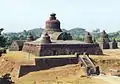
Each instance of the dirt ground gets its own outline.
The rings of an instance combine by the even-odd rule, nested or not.
[[[90,77],[80,77],[85,74],[82,68],[80,68],[78,64],[76,65],[68,65],[60,67],[49,69],[51,70],[47,70],[35,72],[29,73],[29,74],[25,76],[20,78],[19,80],[18,78],[17,84],[107,84],[103,81],[100,80],[102,79],[98,79]]]
[[[120,77],[113,76],[105,75],[99,75],[101,76],[97,76],[93,77],[101,80],[102,80],[106,82],[106,84],[120,84]]]
[[[100,56],[91,55],[90,57],[95,61],[95,64],[99,65],[102,73],[103,72],[107,74],[105,75],[94,77],[84,77],[85,73],[84,74],[83,68],[81,68],[79,64],[67,65],[60,67],[52,68],[48,70],[43,70],[35,72],[28,73],[28,74],[18,79],[15,79],[15,84],[120,84],[120,79],[119,77],[107,76],[111,74],[109,74],[109,69],[120,69],[120,49],[110,49],[108,50],[104,50],[104,55]],[[0,74],[6,73],[7,72],[11,72],[13,68],[14,68],[22,64],[34,64],[33,60],[35,56],[28,53],[22,52],[7,52],[9,53],[5,54],[1,57],[0,58]]]

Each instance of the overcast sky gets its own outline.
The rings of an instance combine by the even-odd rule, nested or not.
[[[44,27],[44,25],[45,21],[49,18],[49,14],[53,12],[57,14],[57,18],[61,21],[61,28],[69,29],[77,27],[85,28],[86,30],[91,31],[94,29],[99,28],[102,30],[104,30],[104,28],[107,32],[111,32],[115,31],[120,30],[120,0],[0,0],[0,28],[4,28],[5,29],[4,32],[16,32],[23,31],[24,29],[28,30],[30,29]]]

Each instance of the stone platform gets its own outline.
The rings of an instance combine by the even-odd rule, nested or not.
[[[93,55],[99,55],[103,54],[103,53],[100,47],[99,48],[99,44],[93,43],[87,43],[74,40],[69,40],[65,41],[61,40],[55,40],[57,41],[52,41],[52,43],[40,43],[39,41],[25,42],[24,46],[23,47],[23,51],[31,53],[38,56],[46,56],[61,55],[72,55],[76,53],[76,52],[80,54],[84,54],[82,53],[86,52]]]

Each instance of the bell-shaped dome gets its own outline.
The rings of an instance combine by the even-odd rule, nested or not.
[[[46,21],[45,26],[45,31],[49,34],[56,32],[62,32],[62,30],[60,28],[60,21],[56,19],[56,15],[57,14],[54,13],[50,14],[50,16],[49,20]]]
[[[33,41],[34,39],[33,35],[30,33],[29,33],[27,37],[27,41]]]
[[[87,32],[84,38],[84,42],[89,43],[93,43],[92,36],[89,32]]]
[[[51,43],[50,37],[46,32],[42,34],[40,39],[40,43]]]

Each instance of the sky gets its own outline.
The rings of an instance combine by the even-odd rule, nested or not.
[[[45,22],[45,21],[49,19],[50,12],[51,13],[56,13],[56,17],[61,21],[61,28],[67,29],[68,30],[77,27],[83,28],[87,30],[87,31],[91,31],[97,28],[102,29],[100,30],[105,30],[108,32],[114,32],[120,30],[120,0],[0,0],[0,28],[4,28],[5,29],[4,32],[19,32],[25,30],[29,30],[35,28],[44,28]]]

